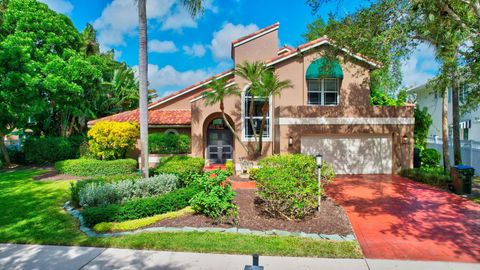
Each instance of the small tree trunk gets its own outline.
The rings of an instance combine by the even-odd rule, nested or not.
[[[264,105],[262,107],[262,118],[259,135],[258,154],[261,155],[263,150],[263,135],[266,124],[266,119],[269,109],[269,103],[264,103]]]
[[[230,124],[226,117],[224,110],[224,104],[222,100],[220,103],[220,106],[222,117],[225,123],[232,133],[237,141],[239,142],[242,147],[246,151],[247,155],[250,155],[250,151],[249,150],[246,146],[241,140],[241,139],[237,133],[234,129]]]
[[[443,163],[444,169],[446,173],[449,173],[450,169],[449,153],[448,136],[448,89],[445,89],[443,96],[442,117],[442,141],[443,159]]]
[[[140,102],[139,106],[140,114],[140,129],[141,151],[142,173],[144,177],[148,177],[149,171],[148,137],[148,69],[147,46],[147,27],[146,4],[146,0],[138,0],[139,32],[139,90]]]
[[[254,122],[253,118],[254,110],[254,103],[255,103],[254,99],[255,99],[253,94],[252,93],[252,97],[250,101],[249,112],[249,120],[250,124],[252,127],[252,129],[254,137],[255,143],[258,143],[258,135],[255,128],[254,127]],[[247,129],[249,128],[247,127],[246,127]],[[258,149],[258,146],[257,147]]]
[[[8,167],[12,164],[11,163],[9,156],[8,151],[6,147],[4,142],[5,134],[1,133],[0,134],[0,148],[3,154],[3,158],[5,162],[7,167]]]
[[[455,72],[454,76],[452,76],[452,81],[451,85],[452,91],[452,109],[453,131],[453,142],[454,160],[454,164],[457,165],[462,163],[461,155],[460,132],[459,121],[460,123],[459,102],[459,89],[457,77]]]

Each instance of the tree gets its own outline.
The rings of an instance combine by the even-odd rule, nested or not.
[[[211,106],[219,104],[220,111],[224,122],[230,130],[236,139],[249,155],[250,152],[228,120],[225,114],[224,99],[229,96],[240,96],[240,92],[238,88],[234,86],[227,86],[227,78],[223,78],[219,79],[215,79],[207,86],[213,90],[207,91],[202,93],[204,99],[207,106]]]
[[[140,130],[141,152],[141,159],[143,167],[143,173],[144,177],[148,177],[149,164],[148,163],[148,88],[148,78],[147,37],[147,27],[146,0],[137,0],[139,23],[139,73],[138,75],[139,79],[140,113]],[[187,10],[191,16],[195,16],[203,11],[203,7],[202,0],[182,0],[182,4]]]
[[[414,116],[415,116],[414,137],[415,145],[420,148],[425,150],[427,142],[426,140],[428,136],[429,129],[432,123],[432,118],[430,114],[429,115],[428,110],[425,106],[422,110],[416,106]]]

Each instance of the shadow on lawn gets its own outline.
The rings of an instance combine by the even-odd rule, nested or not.
[[[328,187],[328,194],[348,210],[353,212],[368,223],[368,218],[374,220],[376,216],[384,215],[390,224],[386,229],[380,230],[381,233],[393,235],[401,239],[406,239],[413,236],[421,241],[429,240],[449,247],[456,255],[467,254],[480,262],[480,247],[477,243],[480,239],[480,205],[474,203],[455,195],[433,187],[396,176],[380,176],[370,175],[368,176],[353,176],[341,177]]]

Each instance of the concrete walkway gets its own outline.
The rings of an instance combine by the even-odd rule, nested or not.
[[[30,245],[0,244],[0,269],[63,269],[68,270],[87,269],[91,270],[104,269],[144,269],[167,270],[243,270],[246,264],[251,264],[251,256],[241,255],[207,254],[179,252],[173,252],[138,250],[104,248],[53,246]],[[480,264],[414,261],[377,260],[373,259],[339,259],[260,256],[260,264],[267,270],[299,269],[360,270],[394,270],[406,269],[410,270],[423,269],[432,269],[439,270],[450,269],[461,270],[480,269]]]

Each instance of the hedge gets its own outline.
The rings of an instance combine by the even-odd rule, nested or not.
[[[92,159],[80,158],[82,159],[74,159],[56,162],[55,167],[59,172],[71,175],[92,177],[97,176],[110,176],[122,174],[130,174],[136,171],[137,167],[137,162],[132,159],[123,159],[107,161]]]
[[[451,181],[450,176],[445,174],[442,168],[416,168],[412,169],[403,169],[400,171],[400,175],[407,178],[411,179],[415,181],[439,187],[446,187],[447,183]]]
[[[154,197],[137,199],[121,204],[112,204],[107,206],[87,208],[81,212],[87,225],[90,226],[103,222],[118,222],[143,218],[179,210],[188,206],[191,198],[198,192],[198,188],[191,186],[189,187],[175,190],[171,192],[160,196]]]
[[[173,134],[155,133],[151,133],[148,138],[148,142],[149,152],[153,154],[185,154],[190,152],[191,140],[189,136],[184,134]]]
[[[79,148],[85,139],[83,136],[73,136],[69,138],[59,137],[33,137],[26,140],[23,147],[23,151],[25,156],[25,162],[32,164],[37,164],[52,163],[63,160],[75,158],[79,158]]]
[[[153,174],[172,174],[177,176],[179,180],[181,185],[186,186],[194,180],[197,175],[202,173],[205,163],[204,159],[196,157],[180,156],[171,156],[173,157],[162,158],[159,165],[153,170]]]

